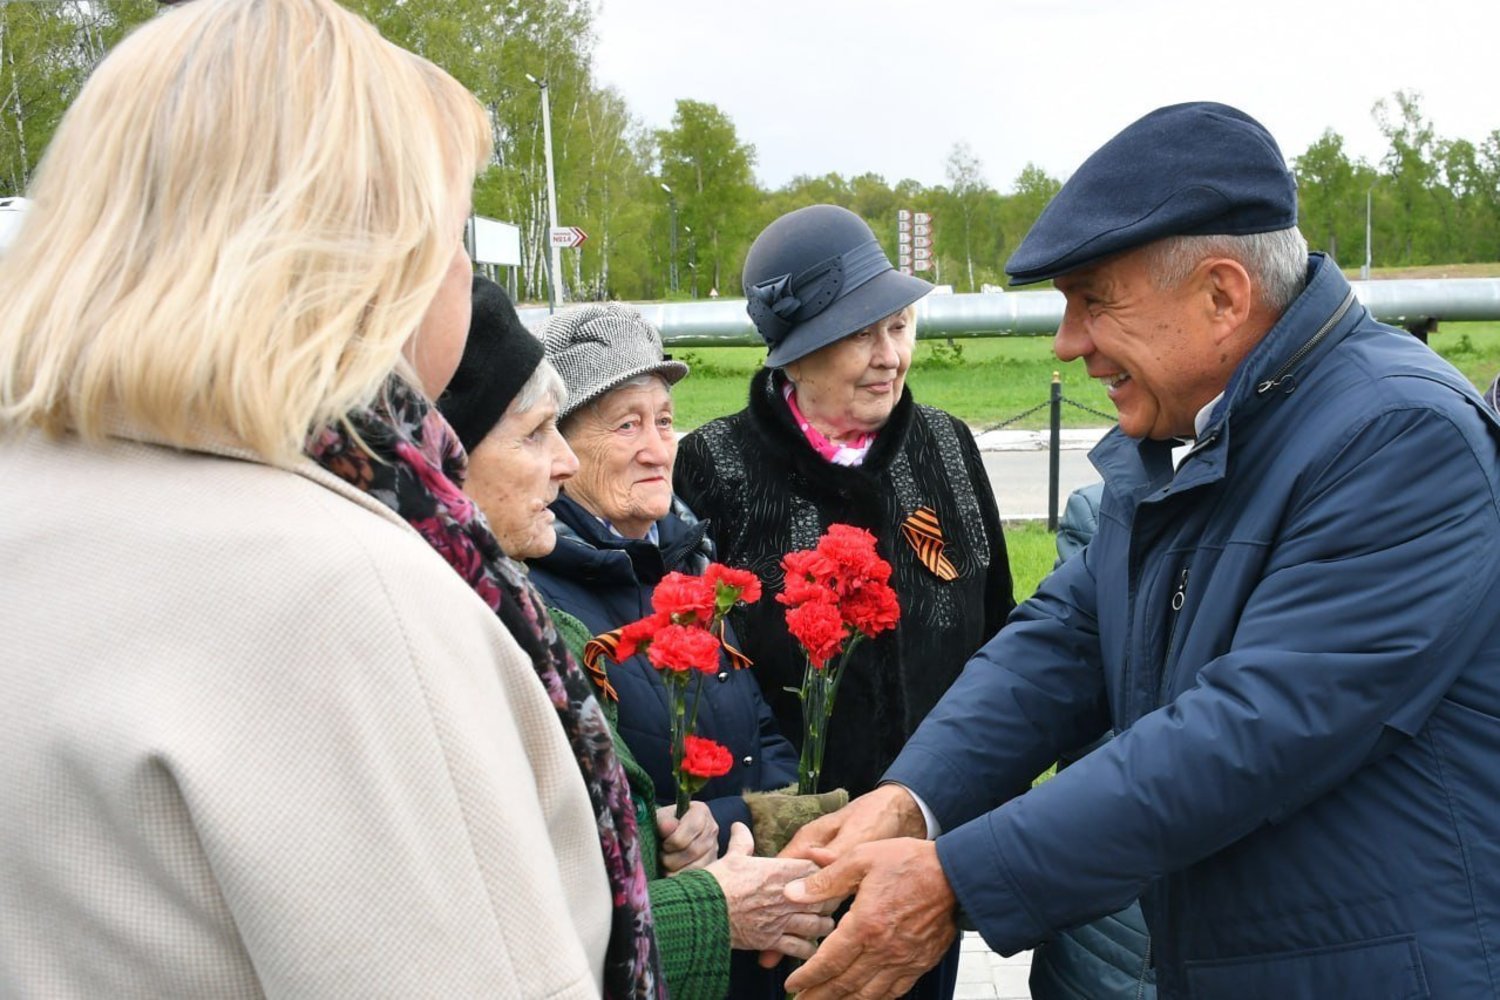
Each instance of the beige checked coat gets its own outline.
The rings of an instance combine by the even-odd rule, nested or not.
[[[383,507],[312,465],[288,472],[239,457],[115,440],[98,447],[25,434],[0,443],[0,995],[7,998],[454,997],[597,997],[610,918],[609,892],[587,793],[555,714],[525,657],[485,606],[415,532]]]

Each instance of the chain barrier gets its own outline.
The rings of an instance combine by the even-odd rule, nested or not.
[[[980,434],[1002,429],[1044,409],[1049,409],[1048,430],[1050,434],[1049,446],[1048,495],[1048,508],[1047,527],[1049,531],[1057,531],[1058,525],[1059,493],[1060,489],[1061,405],[1065,403],[1076,409],[1100,418],[1111,424],[1117,423],[1117,416],[1094,408],[1063,396],[1060,377],[1054,372],[1048,399],[1013,416],[983,428]]]
[[[1049,400],[1041,403],[996,424],[982,428],[981,433],[987,433],[991,431],[1003,429],[1011,424],[1051,405]]]
[[[1003,429],[1014,423],[1050,406],[1049,399],[1002,421],[982,428],[981,433]],[[1059,401],[1095,416],[1101,417],[1110,424],[1114,424],[1118,420],[1117,415],[1104,412],[1062,396]]]
[[[1118,418],[1117,414],[1108,413],[1091,407],[1062,396],[1060,402],[1067,404],[1090,414],[1103,418],[1111,425],[1117,422]]]

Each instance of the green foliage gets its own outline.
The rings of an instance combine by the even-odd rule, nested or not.
[[[620,94],[596,81],[592,69],[594,0],[342,0],[393,41],[441,65],[472,90],[489,111],[496,132],[493,162],[474,187],[475,211],[520,226],[523,257],[518,284],[523,301],[547,298],[548,221],[541,91],[528,75],[546,84],[550,104],[559,224],[581,226],[590,237],[583,247],[561,252],[566,299],[666,299],[676,199],[678,298],[738,294],[743,256],[759,230],[782,213],[818,202],[842,205],[864,217],[894,259],[899,208],[934,216],[932,280],[966,291],[1007,284],[1002,265],[1062,183],[1029,162],[1005,192],[990,186],[980,161],[963,142],[950,149],[945,184],[930,187],[909,178],[891,182],[877,173],[804,175],[775,190],[760,190],[753,177],[755,151],[720,108],[698,100],[680,99],[669,128],[647,131]],[[1398,91],[1372,109],[1389,148],[1376,164],[1350,159],[1341,136],[1330,128],[1295,159],[1303,228],[1313,248],[1327,250],[1348,271],[1365,259],[1366,197],[1373,225],[1371,253],[1378,267],[1500,260],[1500,128],[1475,139],[1439,137],[1414,92]],[[129,29],[156,14],[156,0],[0,0],[0,197],[24,192],[62,115],[93,67]],[[957,351],[928,357],[934,372],[972,360]]]
[[[1481,392],[1488,387],[1500,371],[1500,322],[1445,324],[1429,336],[1429,345],[1453,365]]]
[[[670,188],[668,209],[675,198],[679,213],[678,268],[684,286],[699,275],[709,288],[737,288],[745,248],[752,237],[752,213],[758,197],[752,170],[755,159],[755,147],[740,141],[732,121],[713,104],[684,99],[678,101],[670,129],[657,132],[663,182]]]
[[[925,344],[926,351],[917,351],[912,364],[922,370],[962,368],[964,364],[964,348],[962,344],[951,340],[944,341],[930,341]]]
[[[1349,159],[1341,136],[1330,128],[1292,163],[1299,184],[1300,222],[1312,248],[1328,251],[1347,271],[1356,269],[1365,261],[1367,206],[1371,225],[1370,256],[1375,266],[1403,266],[1495,260],[1500,254],[1500,129],[1478,142],[1440,138],[1422,112],[1420,94],[1401,90],[1374,105],[1373,117],[1389,145],[1378,165]]]
[[[130,29],[153,16],[158,8],[155,0],[57,0],[35,3],[0,2],[0,198],[24,193],[62,116],[97,63]]]

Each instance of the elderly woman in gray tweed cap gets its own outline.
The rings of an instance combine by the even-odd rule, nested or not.
[[[677,448],[673,422],[672,386],[688,374],[688,366],[664,355],[658,332],[634,310],[614,303],[571,307],[551,317],[541,332],[545,355],[566,386],[566,399],[558,409],[558,427],[579,463],[551,507],[557,539],[551,552],[530,559],[531,578],[551,606],[580,621],[589,634],[601,634],[649,615],[654,588],[668,572],[701,573],[715,556],[707,528],[673,493],[671,486]],[[699,734],[729,747],[735,756],[732,771],[709,782],[700,793],[718,825],[721,850],[728,845],[732,827],[739,822],[753,830],[758,854],[774,854],[796,826],[847,800],[840,792],[822,796],[766,795],[796,782],[796,758],[749,671],[734,670],[726,657],[718,674],[703,686],[695,710]],[[642,655],[608,666],[608,679],[618,698],[618,731],[654,784],[660,806],[674,801],[667,692],[657,672]],[[754,953],[736,953],[731,972],[731,996],[780,995],[780,978],[757,969]],[[820,914],[786,916],[792,937],[827,925]],[[768,947],[749,933],[731,934],[736,948]],[[736,906],[730,905],[731,931],[736,931]]]

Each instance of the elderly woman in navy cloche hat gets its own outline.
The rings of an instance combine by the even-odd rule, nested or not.
[[[873,788],[913,731],[961,671],[969,656],[998,631],[1014,604],[1006,548],[991,488],[970,428],[944,411],[916,404],[906,383],[915,343],[915,305],[932,285],[896,271],[862,218],[836,205],[815,205],[788,213],[767,226],[751,246],[742,272],[748,311],[768,349],[765,368],[753,377],[746,409],[698,428],[681,441],[675,476],[676,491],[712,528],[723,562],[752,569],[769,583],[759,604],[739,612],[734,624],[784,734],[803,732],[798,696],[805,658],[785,628],[784,608],[774,600],[782,585],[781,556],[790,550],[811,548],[830,523],[848,523],[870,530],[891,567],[902,613],[899,627],[858,647],[843,681],[828,737],[822,780],[857,795]]]

